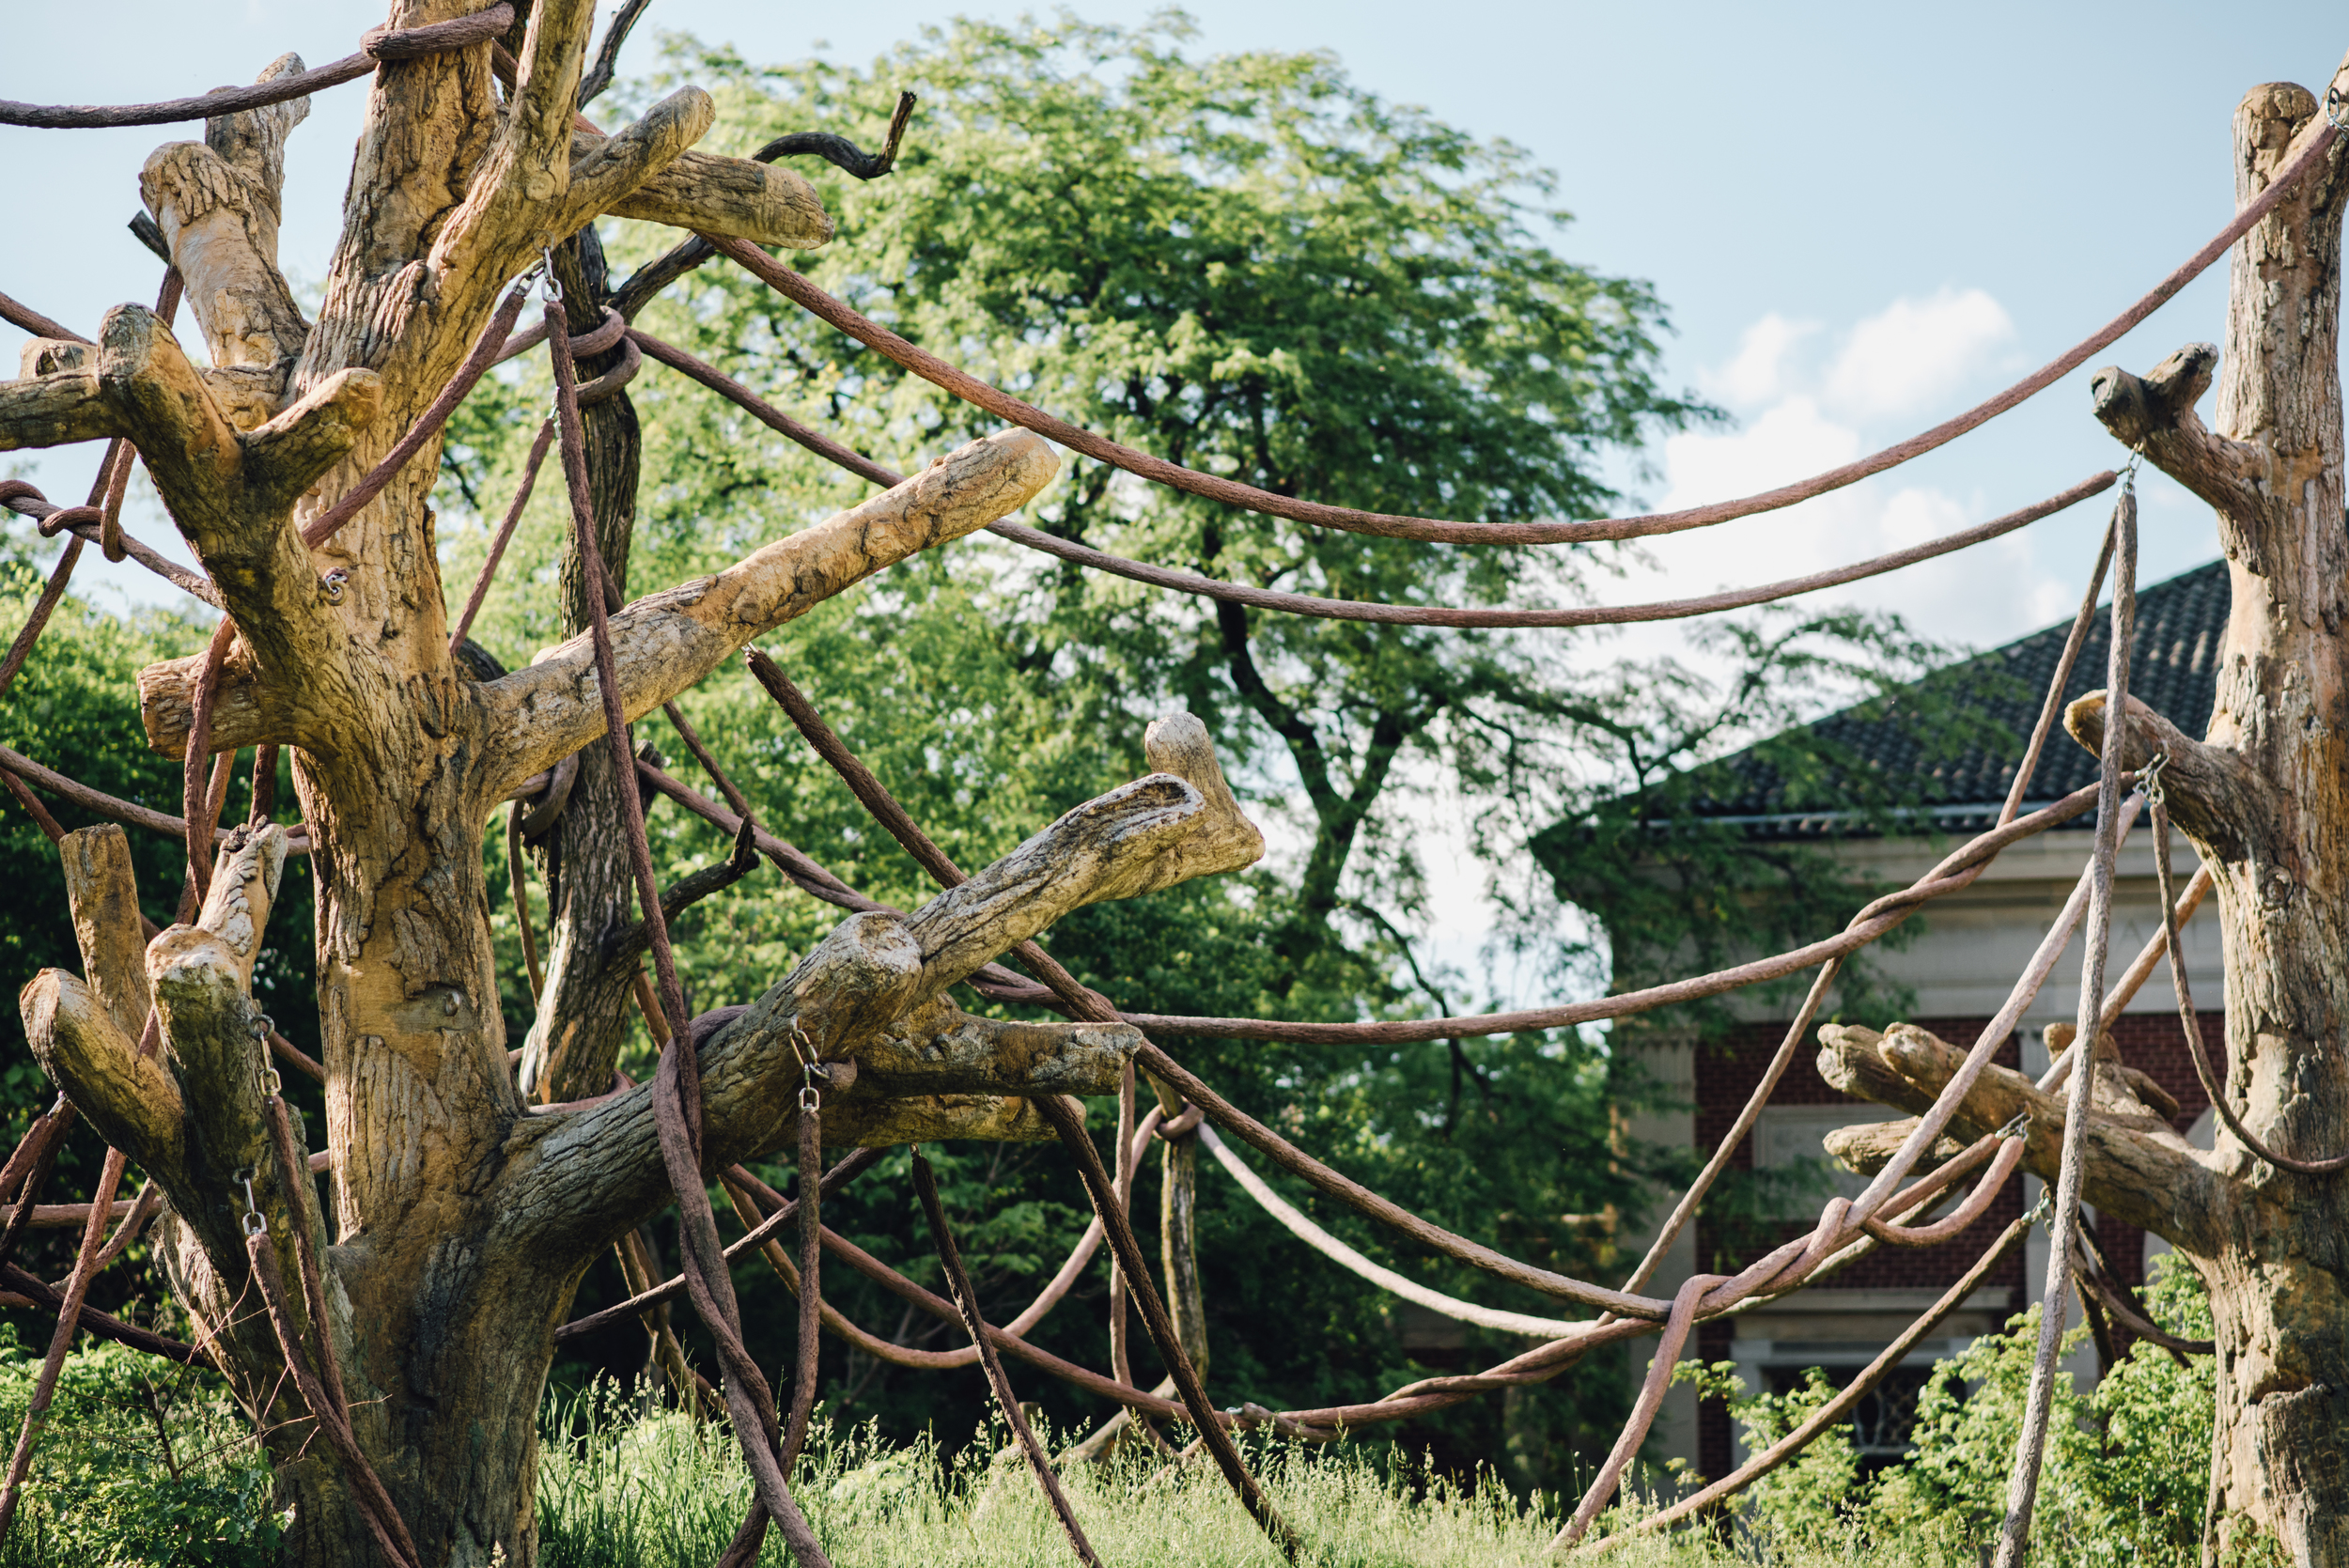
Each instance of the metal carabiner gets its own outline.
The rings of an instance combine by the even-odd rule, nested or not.
[[[2138,786],[2150,807],[2158,809],[2166,806],[2166,793],[2161,783],[2161,774],[2170,760],[2166,751],[2157,753],[2139,770]]]
[[[241,1183],[244,1194],[245,1211],[240,1221],[243,1234],[249,1237],[262,1234],[267,1229],[266,1220],[258,1212],[253,1191],[252,1183],[255,1172],[250,1166],[238,1171],[235,1179]]]

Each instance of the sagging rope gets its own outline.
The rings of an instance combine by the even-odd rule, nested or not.
[[[1996,1558],[1996,1568],[2020,1568],[2026,1553],[2052,1408],[2053,1388],[2069,1296],[2072,1256],[2077,1246],[2088,1123],[2095,1074],[2092,1051],[2102,1017],[2110,932],[2114,863],[2122,835],[2120,791],[2127,732],[2127,696],[2136,608],[2137,506],[2133,482],[2123,484],[2113,524],[2116,546],[2099,807],[2093,853],[2087,874],[2090,902],[2076,1038],[2080,1052],[2069,1084],[2037,1350],[2030,1376]],[[2170,919],[2170,890],[2161,888],[2165,924]],[[2155,837],[2165,839],[2166,822],[2156,815]]]
[[[1894,446],[1787,486],[1735,500],[1672,513],[1579,522],[1477,524],[1341,507],[1286,497],[1233,480],[1197,472],[1112,441],[1055,417],[941,360],[869,319],[745,241],[712,240],[715,248],[819,318],[958,398],[1112,466],[1205,499],[1316,526],[1419,541],[1467,544],[1558,544],[1657,536],[1774,510],[1846,487],[1943,446],[2046,388],[2127,333],[2223,255],[2300,181],[2324,163],[2339,131],[2327,121],[2300,155],[2197,253],[2110,322],[2028,377],[1965,412]]]
[[[754,1556],[770,1517],[778,1524],[801,1568],[830,1568],[812,1529],[793,1499],[778,1457],[773,1396],[741,1339],[739,1312],[700,1167],[701,1101],[698,1066],[648,846],[603,591],[609,582],[596,537],[575,371],[560,293],[549,265],[544,314],[554,377],[559,435],[574,544],[583,567],[599,688],[621,803],[622,826],[650,945],[668,1032],[652,1096],[661,1152],[679,1205],[688,1291],[698,1315],[714,1339],[724,1374],[723,1390],[754,1485],[755,1504],[726,1557],[739,1562]],[[483,345],[502,342],[512,318],[492,335],[484,331]],[[475,352],[485,368],[489,356],[478,344]]]
[[[1282,1197],[1222,1141],[1211,1126],[1202,1126],[1197,1134],[1214,1157],[1256,1203],[1295,1236],[1352,1273],[1385,1291],[1448,1318],[1500,1331],[1539,1338],[1554,1338],[1580,1330],[1579,1323],[1488,1308],[1442,1294],[1377,1264],[1323,1229]]]
[[[988,525],[987,531],[1026,549],[1166,589],[1283,613],[1356,622],[1465,628],[1562,628],[1653,622],[1698,616],[1780,600],[1881,575],[2001,536],[2063,510],[2110,487],[2119,475],[2107,470],[2039,503],[1931,541],[1846,566],[1759,586],[1687,598],[1631,605],[1529,610],[1397,604],[1341,599],[1258,588],[1124,558],[1004,520]],[[648,355],[725,397],[801,446],[874,483],[893,488],[906,477],[803,424],[692,353],[631,327],[629,339]]]
[[[515,12],[506,0],[466,17],[397,31],[379,26],[363,33],[361,52],[319,68],[256,85],[226,88],[192,98],[120,106],[45,105],[0,100],[0,125],[42,129],[94,129],[176,123],[240,113],[292,100],[372,73],[381,65],[469,47],[501,36],[511,28]]]

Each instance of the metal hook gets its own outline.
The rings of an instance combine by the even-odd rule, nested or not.
[[[2139,788],[2144,796],[2149,806],[2157,809],[2166,806],[2166,793],[2161,783],[2161,774],[2170,760],[2166,751],[2157,753],[2139,772]]]
[[[266,1220],[258,1214],[251,1182],[256,1172],[251,1166],[240,1170],[234,1178],[241,1184],[244,1195],[245,1210],[241,1221],[243,1234],[252,1236],[263,1234],[266,1229]]]
[[[562,287],[556,275],[551,247],[542,248],[542,259],[544,270],[540,282],[542,298],[550,303],[560,303],[564,297]]]

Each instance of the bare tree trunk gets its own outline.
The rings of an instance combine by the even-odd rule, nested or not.
[[[2131,698],[2128,767],[2169,753],[2163,779],[2176,819],[2216,877],[2227,971],[2225,1095],[2253,1137],[2289,1160],[2310,1161],[2349,1150],[2349,533],[2345,533],[2339,332],[2344,149],[2338,141],[2235,248],[2226,349],[2189,344],[2142,378],[2108,367],[2093,377],[2095,414],[2113,433],[2211,505],[2231,571],[2232,605],[2209,735],[2199,742]],[[2215,1552],[2238,1552],[2263,1537],[2297,1564],[2349,1565],[2349,1198],[2341,1175],[2295,1173],[2264,1160],[2222,1125],[2214,1153],[2199,1155],[2102,1067],[2089,1132],[2086,1198],[2104,1212],[2168,1237],[2208,1281],[2218,1343]],[[1951,1077],[1956,1052],[1908,1025],[1885,1035],[1829,1026],[1821,1069],[1854,1093],[1917,1110]],[[2249,203],[2324,131],[2317,96],[2295,85],[2253,88],[2233,118],[2238,204]],[[2019,1109],[2032,1110],[2028,1164],[2053,1180],[2063,1117],[2061,1103],[1995,1067],[1960,1112],[1956,1130],[1980,1136]],[[2104,693],[2075,703],[2066,726],[2093,750],[2108,718]],[[2205,428],[2194,408],[2217,373],[2216,428]]]

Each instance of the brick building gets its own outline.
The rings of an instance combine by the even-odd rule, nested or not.
[[[2012,745],[1933,760],[1902,725],[1850,711],[1814,725],[1916,800],[1934,824],[1930,837],[1854,836],[1830,800],[1790,799],[1767,766],[1744,753],[1720,769],[1734,783],[1705,812],[1762,840],[1811,839],[1843,864],[1906,885],[1962,839],[1993,824],[2068,632],[2068,622],[1983,655],[1955,675],[2005,674],[1979,707],[2015,737]],[[2091,851],[2092,815],[2007,849],[1972,886],[1929,906],[1925,935],[1906,951],[1881,954],[1879,967],[1915,995],[1912,1020],[1966,1048],[1987,1025],[2068,894]],[[1785,1389],[1810,1367],[1856,1372],[1941,1294],[2038,1193],[2037,1179],[2019,1176],[1965,1237],[1935,1250],[1881,1250],[1822,1285],[1766,1310],[1700,1327],[1694,1353],[1707,1361],[1735,1361],[1749,1389]],[[1897,1114],[1844,1096],[1822,1079],[1804,1048],[1734,1160],[1738,1169],[1786,1172],[1785,1185],[1810,1188],[1736,1232],[1702,1222],[1678,1241],[1655,1286],[1664,1296],[1701,1265],[1723,1273],[1808,1227],[1829,1190],[1856,1196],[1864,1181],[1826,1161],[1820,1139],[1834,1128]],[[1634,1046],[1681,1105],[1637,1121],[1636,1136],[1709,1153],[1726,1134],[1782,1037],[1798,998],[1774,1008],[1749,1005],[1728,1035],[1697,1043],[1652,1034]],[[2217,656],[2230,605],[2227,567],[2221,561],[2141,590],[2131,689],[2191,735],[2204,732],[2214,704]],[[1953,1353],[2037,1297],[2047,1262],[2043,1228],[1860,1409],[1856,1438],[1863,1452],[1888,1456],[1906,1448],[1909,1405],[1934,1358]],[[2156,1079],[2178,1100],[2180,1130],[2208,1148],[2210,1114],[2183,1042],[2167,972],[2156,971],[2116,1031],[2124,1060]],[[1725,1408],[1677,1388],[1662,1416],[1651,1452],[1689,1461],[1718,1478],[1743,1457]],[[2112,971],[2115,975],[2159,929],[2152,848],[2141,820],[2117,863]],[[2076,1015],[2082,946],[2078,935],[1997,1060],[2036,1073],[2047,1064],[2041,1031]],[[2204,1037],[2222,1064],[2223,981],[2215,910],[2207,902],[2183,939]],[[2092,781],[2096,759],[2058,731],[2025,794],[2027,811]],[[2097,1230],[2108,1258],[2136,1283],[2157,1239],[2108,1221]],[[2068,683],[2066,701],[2105,685],[2108,621],[2101,615]],[[2172,841],[2172,861],[2181,886],[2197,862],[2183,838]],[[2084,1388],[2096,1372],[2086,1351],[2074,1373]]]

